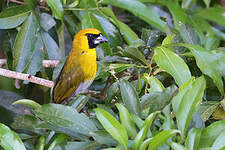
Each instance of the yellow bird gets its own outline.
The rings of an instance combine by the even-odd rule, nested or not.
[[[73,42],[73,46],[71,51],[58,77],[55,84],[53,91],[53,98],[56,103],[60,103],[79,93],[83,93],[90,86],[94,79],[96,74],[97,69],[96,56],[96,47],[101,43],[109,41],[102,34],[99,30],[92,28],[87,28],[89,29],[84,29],[78,32],[75,36]]]

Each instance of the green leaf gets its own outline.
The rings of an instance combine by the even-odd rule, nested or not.
[[[22,100],[18,100],[13,103],[13,105],[17,104],[21,104],[27,106],[28,106],[34,109],[40,109],[41,107],[41,105],[36,102],[32,100],[26,99],[20,99]]]
[[[190,150],[180,144],[173,142],[171,143],[170,142],[170,146],[174,149],[172,150]]]
[[[218,88],[221,94],[224,95],[224,90],[222,78],[222,72],[225,67],[224,68],[225,60],[225,52],[221,51],[215,51],[217,50],[211,51],[207,50],[199,46],[188,44],[180,44],[178,45],[183,46],[189,49],[190,49],[196,60],[196,62],[201,71],[205,74],[212,78],[214,82]]]
[[[219,135],[214,142],[212,146],[212,150],[220,150],[225,149],[225,142],[224,144],[225,138],[225,131],[223,131],[223,132],[219,134]]]
[[[165,3],[171,13],[173,17],[174,24],[176,29],[179,29],[179,24],[181,23],[185,24],[188,23],[189,20],[184,10],[185,9],[182,9],[179,5],[178,1],[168,0],[170,1],[168,1]]]
[[[5,149],[6,150],[26,150],[26,149],[22,141],[18,135],[16,133],[6,126],[4,124],[0,123],[0,140],[1,138],[0,143],[1,147]]]
[[[202,99],[206,85],[206,81],[205,81],[204,77],[199,77],[201,78],[196,79],[191,86],[186,86],[186,88],[188,88],[182,98],[180,100],[179,98],[180,104],[177,108],[178,108],[177,113],[175,114],[176,116],[178,128],[182,133],[184,135],[192,118],[193,115],[196,111]]]
[[[157,47],[155,50],[154,58],[156,62],[159,67],[167,72],[172,75],[178,85],[179,86],[183,85],[186,81],[190,79],[191,75],[191,74],[188,67],[182,58],[179,57],[179,56],[169,49],[164,47]]]
[[[114,139],[116,140],[127,149],[128,139],[127,133],[125,128],[109,113],[106,111],[100,108],[96,108],[98,109],[95,109],[96,115],[98,119],[103,126],[106,130],[107,131],[111,134]]]
[[[191,77],[187,82],[180,87],[179,86],[179,91],[177,95],[173,98],[172,103],[173,110],[175,114],[176,114],[179,108],[182,101],[182,99],[186,93],[191,87],[194,79],[194,77]]]
[[[205,4],[207,7],[208,8],[209,8],[211,0],[203,0]]]
[[[82,142],[68,142],[65,144],[61,146],[56,147],[54,150],[66,150],[64,149],[69,150],[97,150],[95,149],[99,147],[99,143],[87,140],[88,141]]]
[[[189,8],[197,1],[195,0],[182,0],[182,8],[188,9]]]
[[[95,141],[101,144],[112,146],[113,145],[118,145],[118,142],[113,139],[115,138],[112,138],[112,137],[107,131],[103,130],[96,130],[98,131],[91,132],[91,136],[93,137]]]
[[[63,19],[64,11],[63,13],[63,8],[62,4],[60,0],[46,0],[47,5],[51,8],[53,15],[56,19],[58,19],[62,20]]]
[[[176,130],[166,130],[162,131],[153,137],[151,141],[150,142],[149,147],[148,145],[148,150],[156,149],[163,144],[166,143],[167,140],[178,133],[180,133],[180,131]]]
[[[38,23],[36,18],[34,14],[32,12],[29,17],[27,19],[23,24],[21,28],[16,37],[14,45],[13,56],[14,60],[13,63],[13,69],[19,72],[23,72],[28,66],[31,62],[32,56],[35,49],[35,45],[37,41]]]
[[[55,40],[50,36],[48,32],[41,31],[41,36],[44,47],[45,52],[47,52],[48,59],[53,60],[61,60],[62,56],[62,53],[57,44]]]
[[[176,92],[177,88],[177,87],[173,85],[167,88],[162,92],[155,92],[145,95],[144,94],[141,98],[141,102],[142,110],[145,109],[149,108],[149,112],[153,112],[158,110],[162,110],[165,106],[169,104]]]
[[[147,73],[144,77],[147,81],[150,86],[150,89],[148,91],[150,94],[154,92],[162,92],[165,88],[163,85],[156,77],[152,76],[149,77]]]
[[[18,26],[22,23],[23,23],[26,18],[28,17],[30,12],[31,12],[31,8],[23,5],[24,6],[20,5],[22,6],[10,7],[7,9],[6,9],[0,13],[0,29],[9,29],[14,28]]]
[[[45,144],[45,137],[43,136],[42,135],[39,139],[37,144],[35,150],[44,150]]]
[[[110,70],[114,70],[116,72],[121,72],[127,69],[135,66],[135,64],[110,64],[109,69]]]
[[[118,20],[111,9],[107,7],[104,7],[100,9],[106,16],[110,17],[110,19],[113,23],[113,24],[117,26],[117,27],[120,31],[121,34],[125,40],[128,44],[129,45],[131,45],[135,43],[141,42],[141,41],[137,35],[129,26]]]
[[[46,13],[41,13],[40,18],[40,24],[41,26],[46,32],[54,26],[56,25],[56,23],[52,16]]]
[[[139,150],[140,147],[146,137],[147,134],[150,128],[155,117],[159,112],[156,112],[152,113],[146,118],[144,123],[142,127],[136,136],[133,143],[133,149],[135,150]]]
[[[175,35],[170,35],[165,38],[164,39],[162,43],[162,45],[170,44],[172,41]]]
[[[131,58],[136,61],[138,61],[143,64],[147,66],[148,66],[148,63],[143,53],[136,47],[132,46],[128,46],[128,48],[127,46],[123,52],[124,55]]]
[[[192,128],[188,133],[188,135],[185,142],[186,147],[190,150],[194,150],[198,149],[198,147],[201,135],[202,130],[197,128]]]
[[[150,7],[148,7],[144,4],[136,0],[118,0],[114,1],[110,0],[103,0],[102,3],[105,4],[112,5],[120,8],[125,9],[144,20],[146,22],[161,30],[161,31],[165,31],[165,26],[166,26],[165,22],[161,20],[159,15]]]
[[[34,113],[42,120],[47,123],[48,123],[54,127],[65,129],[65,133],[67,133],[66,131],[70,130],[71,132],[78,133],[85,135],[89,135],[90,133],[91,132],[96,130],[95,124],[85,115],[83,113],[79,113],[74,109],[71,107],[58,104],[44,104],[46,105],[42,105],[42,106],[40,109],[34,110]]]
[[[64,134],[58,134],[60,135],[56,135],[58,136],[53,140],[51,144],[49,145],[48,150],[54,150],[55,148],[56,147],[61,144],[66,143],[68,136]]]
[[[225,26],[225,21],[224,8],[218,5],[218,6],[213,7],[206,9],[202,9],[197,13],[195,14],[200,17],[201,17],[210,21],[216,22],[216,23],[221,25],[224,26]]]
[[[82,95],[78,95],[71,101],[70,102],[68,105],[74,108],[79,112],[80,112],[88,101],[89,100],[89,96]]]
[[[224,132],[225,128],[225,120],[221,120],[223,121],[218,121],[213,123],[209,126],[207,128],[203,129],[200,140],[199,144],[199,148],[202,148],[211,147],[216,139],[217,139],[222,132]]]
[[[132,84],[125,80],[124,80],[120,82],[120,89],[122,98],[125,105],[128,110],[131,114],[134,114],[140,116],[141,114],[141,107],[137,92],[136,91]]]
[[[122,126],[124,126],[129,136],[130,137],[135,138],[135,137],[137,133],[135,125],[131,118],[131,116],[126,108],[122,105],[118,103],[117,102],[116,106],[119,111],[119,114]]]

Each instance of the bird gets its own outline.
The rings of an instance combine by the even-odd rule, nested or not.
[[[53,88],[53,99],[55,103],[62,103],[62,102],[70,100],[70,98],[75,96],[80,93],[84,93],[91,84],[93,81],[96,75],[97,69],[96,47],[100,44],[106,42],[108,42],[107,38],[97,29],[93,28],[86,28],[88,29],[83,29],[81,30],[74,36],[72,49],[69,54],[63,67],[57,79]]]

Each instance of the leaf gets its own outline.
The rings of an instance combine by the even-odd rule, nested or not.
[[[68,136],[64,134],[59,134],[51,143],[48,148],[48,150],[54,150],[55,148],[56,147],[61,144],[66,143]]]
[[[129,136],[130,137],[135,138],[135,137],[137,133],[135,125],[131,118],[131,116],[126,108],[122,105],[118,103],[117,102],[116,106],[119,111],[120,120],[122,125],[126,130]]]
[[[161,20],[159,15],[150,7],[148,7],[144,4],[136,0],[118,0],[114,1],[110,0],[103,0],[102,3],[105,4],[112,5],[120,8],[125,9],[144,20],[146,22],[161,30],[161,31],[165,31],[165,26],[166,26],[165,22]]]
[[[13,105],[17,104],[21,104],[27,106],[28,106],[34,109],[40,109],[41,107],[41,105],[36,102],[32,100],[26,99],[20,99],[22,100],[18,100],[13,103]]]
[[[166,130],[162,131],[153,137],[149,144],[148,149],[149,150],[157,149],[157,148],[163,144],[170,138],[178,133],[180,133],[180,131],[176,130]]]
[[[180,144],[173,142],[171,143],[170,144],[171,148],[173,148],[173,150],[188,150],[188,149]]]
[[[185,142],[185,146],[190,150],[194,150],[198,149],[198,147],[201,135],[202,130],[197,128],[192,128],[188,133],[188,135]]]
[[[169,104],[176,92],[177,88],[177,87],[173,85],[167,88],[162,92],[155,92],[145,95],[144,94],[141,98],[141,102],[142,110],[149,108],[149,112],[153,112],[158,110],[162,110],[165,106]]]
[[[162,92],[165,88],[161,82],[155,77],[154,76],[150,76],[150,77],[146,74],[144,77],[147,81],[150,86],[150,89],[148,90],[149,94],[153,93],[154,92]]]
[[[225,112],[223,108],[219,107],[218,106],[213,114],[213,119],[218,120],[225,120]]]
[[[58,19],[62,20],[63,19],[64,11],[63,13],[63,8],[62,4],[60,0],[46,0],[47,5],[51,8],[53,15],[56,19]]]
[[[224,91],[222,77],[222,70],[224,69],[225,59],[225,52],[221,51],[210,51],[203,48],[199,46],[188,44],[180,44],[178,45],[183,46],[189,49],[190,49],[196,60],[196,62],[201,71],[205,74],[212,78],[214,82],[218,88],[221,94],[224,95]],[[221,68],[223,65],[223,69]]]
[[[156,62],[159,67],[167,72],[172,75],[179,87],[185,83],[186,81],[190,79],[191,75],[191,74],[188,67],[184,61],[183,59],[182,59],[176,54],[169,49],[164,47],[158,47],[154,49],[156,50],[155,51],[154,58]]]
[[[110,70],[114,70],[116,72],[121,72],[125,70],[135,66],[135,64],[110,64],[109,69]]]
[[[127,133],[125,128],[109,113],[106,111],[100,108],[96,108],[98,109],[95,109],[96,115],[98,119],[103,126],[106,130],[107,131],[111,134],[114,139],[116,140],[127,149],[128,139]]]
[[[172,41],[175,35],[170,35],[165,38],[164,39],[162,43],[162,45],[170,44]]]
[[[46,32],[42,31],[41,34],[41,36],[44,47],[45,52],[47,52],[48,59],[53,60],[60,60],[62,57],[62,53],[59,48],[57,44],[53,38],[47,33],[49,32]]]
[[[225,19],[224,12],[224,8],[218,5],[218,6],[211,7],[206,9],[202,9],[197,13],[195,14],[200,17],[201,17],[210,21],[212,21],[223,26],[225,26]]]
[[[208,120],[213,113],[214,113],[217,108],[219,104],[219,102],[213,101],[205,101],[201,103],[199,108],[198,111],[201,116],[201,117],[204,122]]]
[[[118,29],[119,29],[121,34],[125,40],[128,44],[129,45],[131,45],[135,43],[141,42],[141,41],[135,32],[127,25],[117,19],[117,18],[111,9],[107,7],[104,7],[102,8],[99,9],[107,16],[110,17],[110,18],[114,25],[116,25]]]
[[[176,108],[178,108],[177,113],[175,114],[176,116],[178,128],[182,133],[184,135],[192,118],[193,115],[196,111],[202,99],[206,85],[206,81],[205,81],[204,77],[199,77],[201,78],[196,79],[191,86],[192,87],[187,86],[188,89],[180,100],[180,105]]]
[[[62,146],[59,146],[54,149],[55,150],[66,150],[64,149],[69,150],[97,150],[95,149],[99,147],[99,143],[91,141],[87,140],[89,141],[81,142],[68,142]]]
[[[140,147],[146,137],[147,134],[151,126],[153,121],[155,118],[155,116],[160,112],[158,111],[153,113],[152,113],[146,118],[142,127],[136,136],[133,143],[133,149],[135,150],[139,150]]]
[[[26,150],[26,149],[22,141],[18,135],[16,133],[6,126],[4,124],[0,123],[0,139],[1,139],[0,143],[1,147],[5,149],[6,150]]]
[[[9,29],[14,28],[18,26],[23,23],[26,18],[28,17],[30,12],[31,12],[31,8],[23,5],[24,6],[20,5],[22,6],[8,7],[10,8],[6,9],[0,13],[0,29]]]
[[[115,146],[118,145],[118,142],[113,139],[112,137],[107,131],[103,130],[96,130],[98,131],[91,132],[91,136],[93,137],[95,141],[101,144],[108,145],[110,146],[115,145]]]
[[[46,13],[41,13],[40,18],[40,24],[41,26],[46,32],[54,26],[56,25],[56,23],[52,16]]]
[[[82,95],[78,95],[71,101],[70,102],[68,105],[74,108],[79,112],[80,112],[88,101],[89,100],[89,96]]]
[[[212,146],[211,150],[220,150],[225,149],[225,142],[224,144],[225,138],[225,131],[223,131],[223,132],[219,134],[219,135],[214,142]]]
[[[91,132],[96,130],[95,124],[85,115],[83,113],[79,113],[74,109],[71,107],[58,104],[44,104],[46,105],[42,105],[42,106],[40,109],[34,110],[34,112],[40,119],[49,124],[56,127],[65,129],[66,130],[70,130],[71,132],[78,133],[85,135],[89,135],[90,133]]]
[[[45,137],[43,136],[42,135],[39,139],[37,144],[35,150],[44,150],[45,142]]]
[[[148,66],[148,63],[145,57],[141,51],[136,47],[132,46],[128,46],[128,48],[127,46],[123,52],[124,55],[133,59],[133,60],[138,61],[143,64],[147,66]]]
[[[137,93],[135,89],[132,85],[132,84],[125,80],[122,80],[120,83],[120,89],[122,98],[125,105],[128,110],[131,114],[134,114],[140,116],[141,114],[141,107],[139,99]]]
[[[27,19],[23,24],[21,28],[16,37],[13,50],[13,59],[14,57],[13,66],[14,70],[15,70],[18,72],[23,72],[28,66],[31,62],[33,60],[31,60],[33,53],[35,49],[35,44],[37,41],[38,23],[36,18],[34,14],[32,12],[29,17]]]
[[[182,0],[182,8],[188,9],[189,8],[197,1],[195,0]]]
[[[218,121],[213,123],[206,128],[202,130],[202,132],[199,144],[199,148],[203,148],[210,147],[212,146],[214,142],[223,131],[224,133],[225,127],[225,120],[221,121]]]

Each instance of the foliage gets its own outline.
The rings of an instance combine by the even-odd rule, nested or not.
[[[7,64],[5,68],[19,72],[26,73],[50,80],[55,80],[71,48],[73,36],[82,28],[97,28],[106,36],[109,42],[97,47],[98,59],[98,70],[95,80],[89,89],[102,92],[96,95],[77,95],[67,106],[60,104],[53,104],[51,100],[51,89],[23,81],[19,90],[14,87],[14,80],[0,77],[0,110],[1,114],[0,121],[0,148],[7,150],[44,150],[88,150],[102,149],[109,150],[122,150],[185,149],[198,150],[209,149],[217,150],[225,148],[225,116],[224,86],[225,68],[225,13],[223,1],[197,0],[71,0],[54,0],[38,1],[34,0],[14,1],[3,0],[0,4],[0,53],[0,58],[7,58]],[[55,69],[42,67],[43,59],[60,60],[60,64]]]

